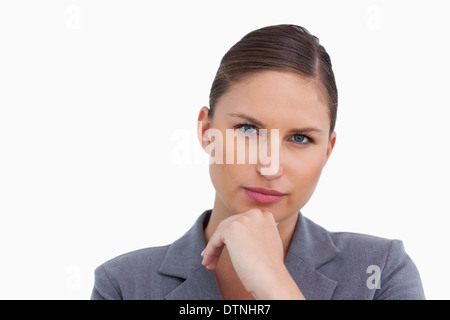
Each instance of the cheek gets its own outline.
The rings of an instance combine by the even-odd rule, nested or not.
[[[292,178],[292,182],[296,191],[298,198],[309,198],[312,194],[319,180],[323,167],[323,156],[317,154],[315,155],[311,154],[309,155],[305,154],[299,160],[298,156],[295,160],[289,162],[289,169],[285,172]]]
[[[257,163],[257,143],[255,139],[249,140],[242,137],[241,135],[238,135],[234,138],[226,135],[226,134],[222,129],[222,136],[218,139],[216,139],[214,147],[214,163],[210,165],[210,173],[212,181],[222,181],[221,185],[226,181],[236,184],[249,172],[253,165]]]
[[[224,163],[231,165],[240,164],[238,165],[256,164],[258,160],[258,140],[256,136],[247,136],[237,131],[230,131],[225,134],[224,137],[223,145],[221,149],[223,155]]]
[[[211,181],[216,191],[225,196],[226,194],[234,192],[236,188],[242,184],[248,170],[247,166],[242,164],[211,164],[209,167]]]

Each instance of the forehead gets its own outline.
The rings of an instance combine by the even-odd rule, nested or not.
[[[226,114],[238,112],[244,112],[260,120],[274,128],[277,127],[280,129],[290,126],[295,127],[306,125],[314,125],[326,129],[330,124],[330,119],[327,105],[315,80],[311,78],[301,76],[293,72],[275,71],[262,71],[245,76],[235,83],[230,88],[218,101],[215,112],[223,116]]]

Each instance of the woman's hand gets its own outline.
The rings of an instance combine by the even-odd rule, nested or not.
[[[202,264],[211,271],[216,267],[223,249],[226,246],[234,268],[245,289],[257,299],[305,299],[284,265],[283,247],[276,222],[271,212],[253,209],[244,213],[234,215],[222,221],[210,239],[202,254],[203,258]]]

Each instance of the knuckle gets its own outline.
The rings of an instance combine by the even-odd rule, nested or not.
[[[256,219],[262,216],[262,211],[259,209],[252,209],[248,211],[246,216],[251,218],[252,219]]]
[[[260,214],[262,213],[261,209],[257,208],[253,208],[249,210],[245,213],[248,215],[253,215]]]
[[[241,233],[244,226],[243,222],[238,220],[233,220],[235,221],[230,222],[227,227],[227,234],[237,234]]]

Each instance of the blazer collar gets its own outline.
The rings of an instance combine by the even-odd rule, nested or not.
[[[197,220],[188,232],[179,239],[170,245],[161,265],[159,271],[166,275],[181,278],[186,280],[167,295],[165,299],[174,300],[183,300],[187,299],[198,300],[218,300],[222,298],[214,272],[206,269],[201,263],[202,261],[201,253],[204,249],[206,245],[203,231],[209,220],[212,210],[206,210]]]
[[[319,271],[320,267],[324,265],[335,257],[340,252],[336,247],[327,231],[299,213],[299,217],[285,262],[287,269],[299,287],[306,299],[330,299],[337,285],[337,281],[332,280]],[[168,294],[165,298],[178,300],[189,299],[197,300],[205,299],[209,300],[222,299],[220,291],[213,271],[209,271],[201,264],[202,258],[200,254],[206,246],[203,231],[208,222],[212,209],[203,212],[188,232],[174,243],[170,245],[160,267],[159,272],[166,275],[186,279],[183,283]]]
[[[328,231],[305,217],[299,211],[299,216],[288,253],[284,264],[307,300],[327,300],[331,299],[338,282],[330,278],[320,272],[320,268],[336,257],[340,252],[332,240]]]

